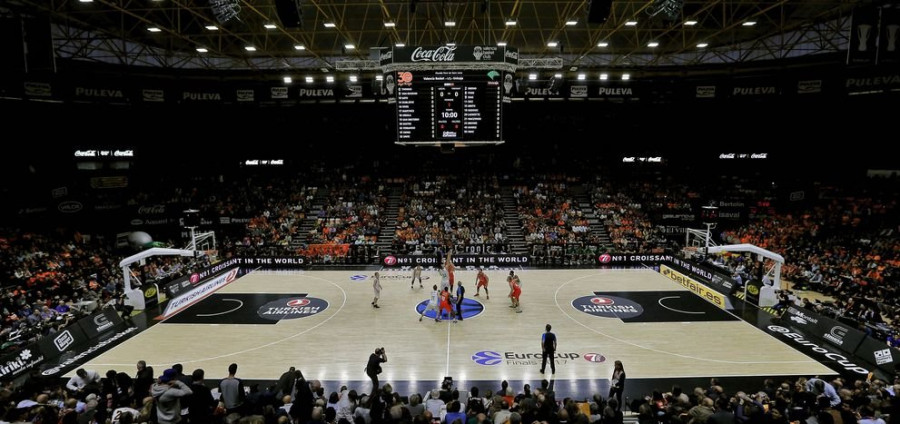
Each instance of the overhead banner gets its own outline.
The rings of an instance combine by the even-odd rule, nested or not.
[[[518,64],[518,49],[504,46],[488,45],[462,46],[452,45],[443,45],[439,46],[397,47],[382,52],[379,58],[381,66],[392,64],[412,63],[419,64],[425,63],[442,64],[471,63],[469,64],[502,63]]]
[[[876,59],[876,40],[878,35],[877,22],[877,16],[878,10],[873,6],[856,7],[853,11],[848,52],[847,63],[852,65],[863,64],[874,64]]]
[[[453,255],[452,259],[455,266],[464,267],[495,267],[528,266],[531,258],[527,255],[507,255],[485,254],[460,254]],[[407,267],[419,265],[424,266],[439,267],[443,265],[441,261],[437,256],[431,255],[389,255],[383,257],[381,261],[383,266],[392,268],[399,267]]]
[[[879,64],[884,63],[896,63],[900,62],[900,9],[892,8],[881,8],[881,14],[880,37],[878,45],[878,56],[877,60]]]
[[[70,99],[74,101],[87,101],[101,103],[122,104],[126,104],[130,102],[129,96],[125,89],[118,87],[103,85],[78,84],[70,87],[72,91],[69,94]]]
[[[590,83],[585,83],[585,81],[579,81],[576,83],[572,83],[568,88],[569,98],[578,98],[635,100],[639,99],[637,88],[635,84],[616,84]]]
[[[748,79],[746,80],[735,80],[729,94],[732,99],[755,99],[769,97],[775,97],[781,95],[781,87],[777,81],[762,79]]]

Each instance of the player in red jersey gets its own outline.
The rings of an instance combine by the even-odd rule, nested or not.
[[[473,296],[479,296],[480,290],[483,286],[486,293],[486,299],[489,300],[488,284],[489,280],[486,274],[484,274],[483,269],[479,268],[478,274],[476,276],[476,294]]]

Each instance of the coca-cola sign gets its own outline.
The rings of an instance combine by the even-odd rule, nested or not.
[[[418,47],[412,52],[411,59],[412,62],[450,62],[454,61],[456,46],[441,46],[434,49],[423,49],[422,47]]]
[[[139,214],[164,214],[166,210],[165,205],[154,205],[152,206],[141,206],[137,209]]]

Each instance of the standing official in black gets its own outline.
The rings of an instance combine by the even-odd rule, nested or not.
[[[541,345],[542,349],[542,363],[540,371],[543,375],[545,371],[548,359],[549,358],[552,375],[555,374],[555,361],[554,357],[557,346],[557,339],[554,333],[551,332],[551,324],[546,324],[546,331],[542,336],[542,341]]]

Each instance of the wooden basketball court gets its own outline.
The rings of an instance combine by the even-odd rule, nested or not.
[[[410,288],[411,271],[381,271],[383,290],[378,309],[373,307],[372,271],[251,272],[187,309],[83,365],[102,373],[110,369],[134,374],[136,361],[144,359],[159,372],[179,362],[187,372],[203,367],[209,380],[225,377],[229,363],[239,363],[238,377],[255,380],[274,380],[293,365],[309,379],[319,379],[334,388],[343,383],[366,392],[371,386],[363,370],[369,355],[378,347],[385,347],[388,359],[380,379],[410,392],[427,390],[449,375],[460,388],[470,382],[525,381],[534,385],[551,374],[540,375],[540,342],[545,324],[550,323],[559,340],[555,383],[558,392],[606,392],[615,359],[623,362],[629,379],[661,379],[706,377],[834,374],[830,369],[650,270],[518,270],[522,283],[521,314],[509,307],[507,271],[489,271],[491,297],[475,296],[474,271],[457,271],[455,279],[466,287],[466,317],[462,322],[419,320],[419,312],[440,278],[436,272],[423,272],[425,288]]]

